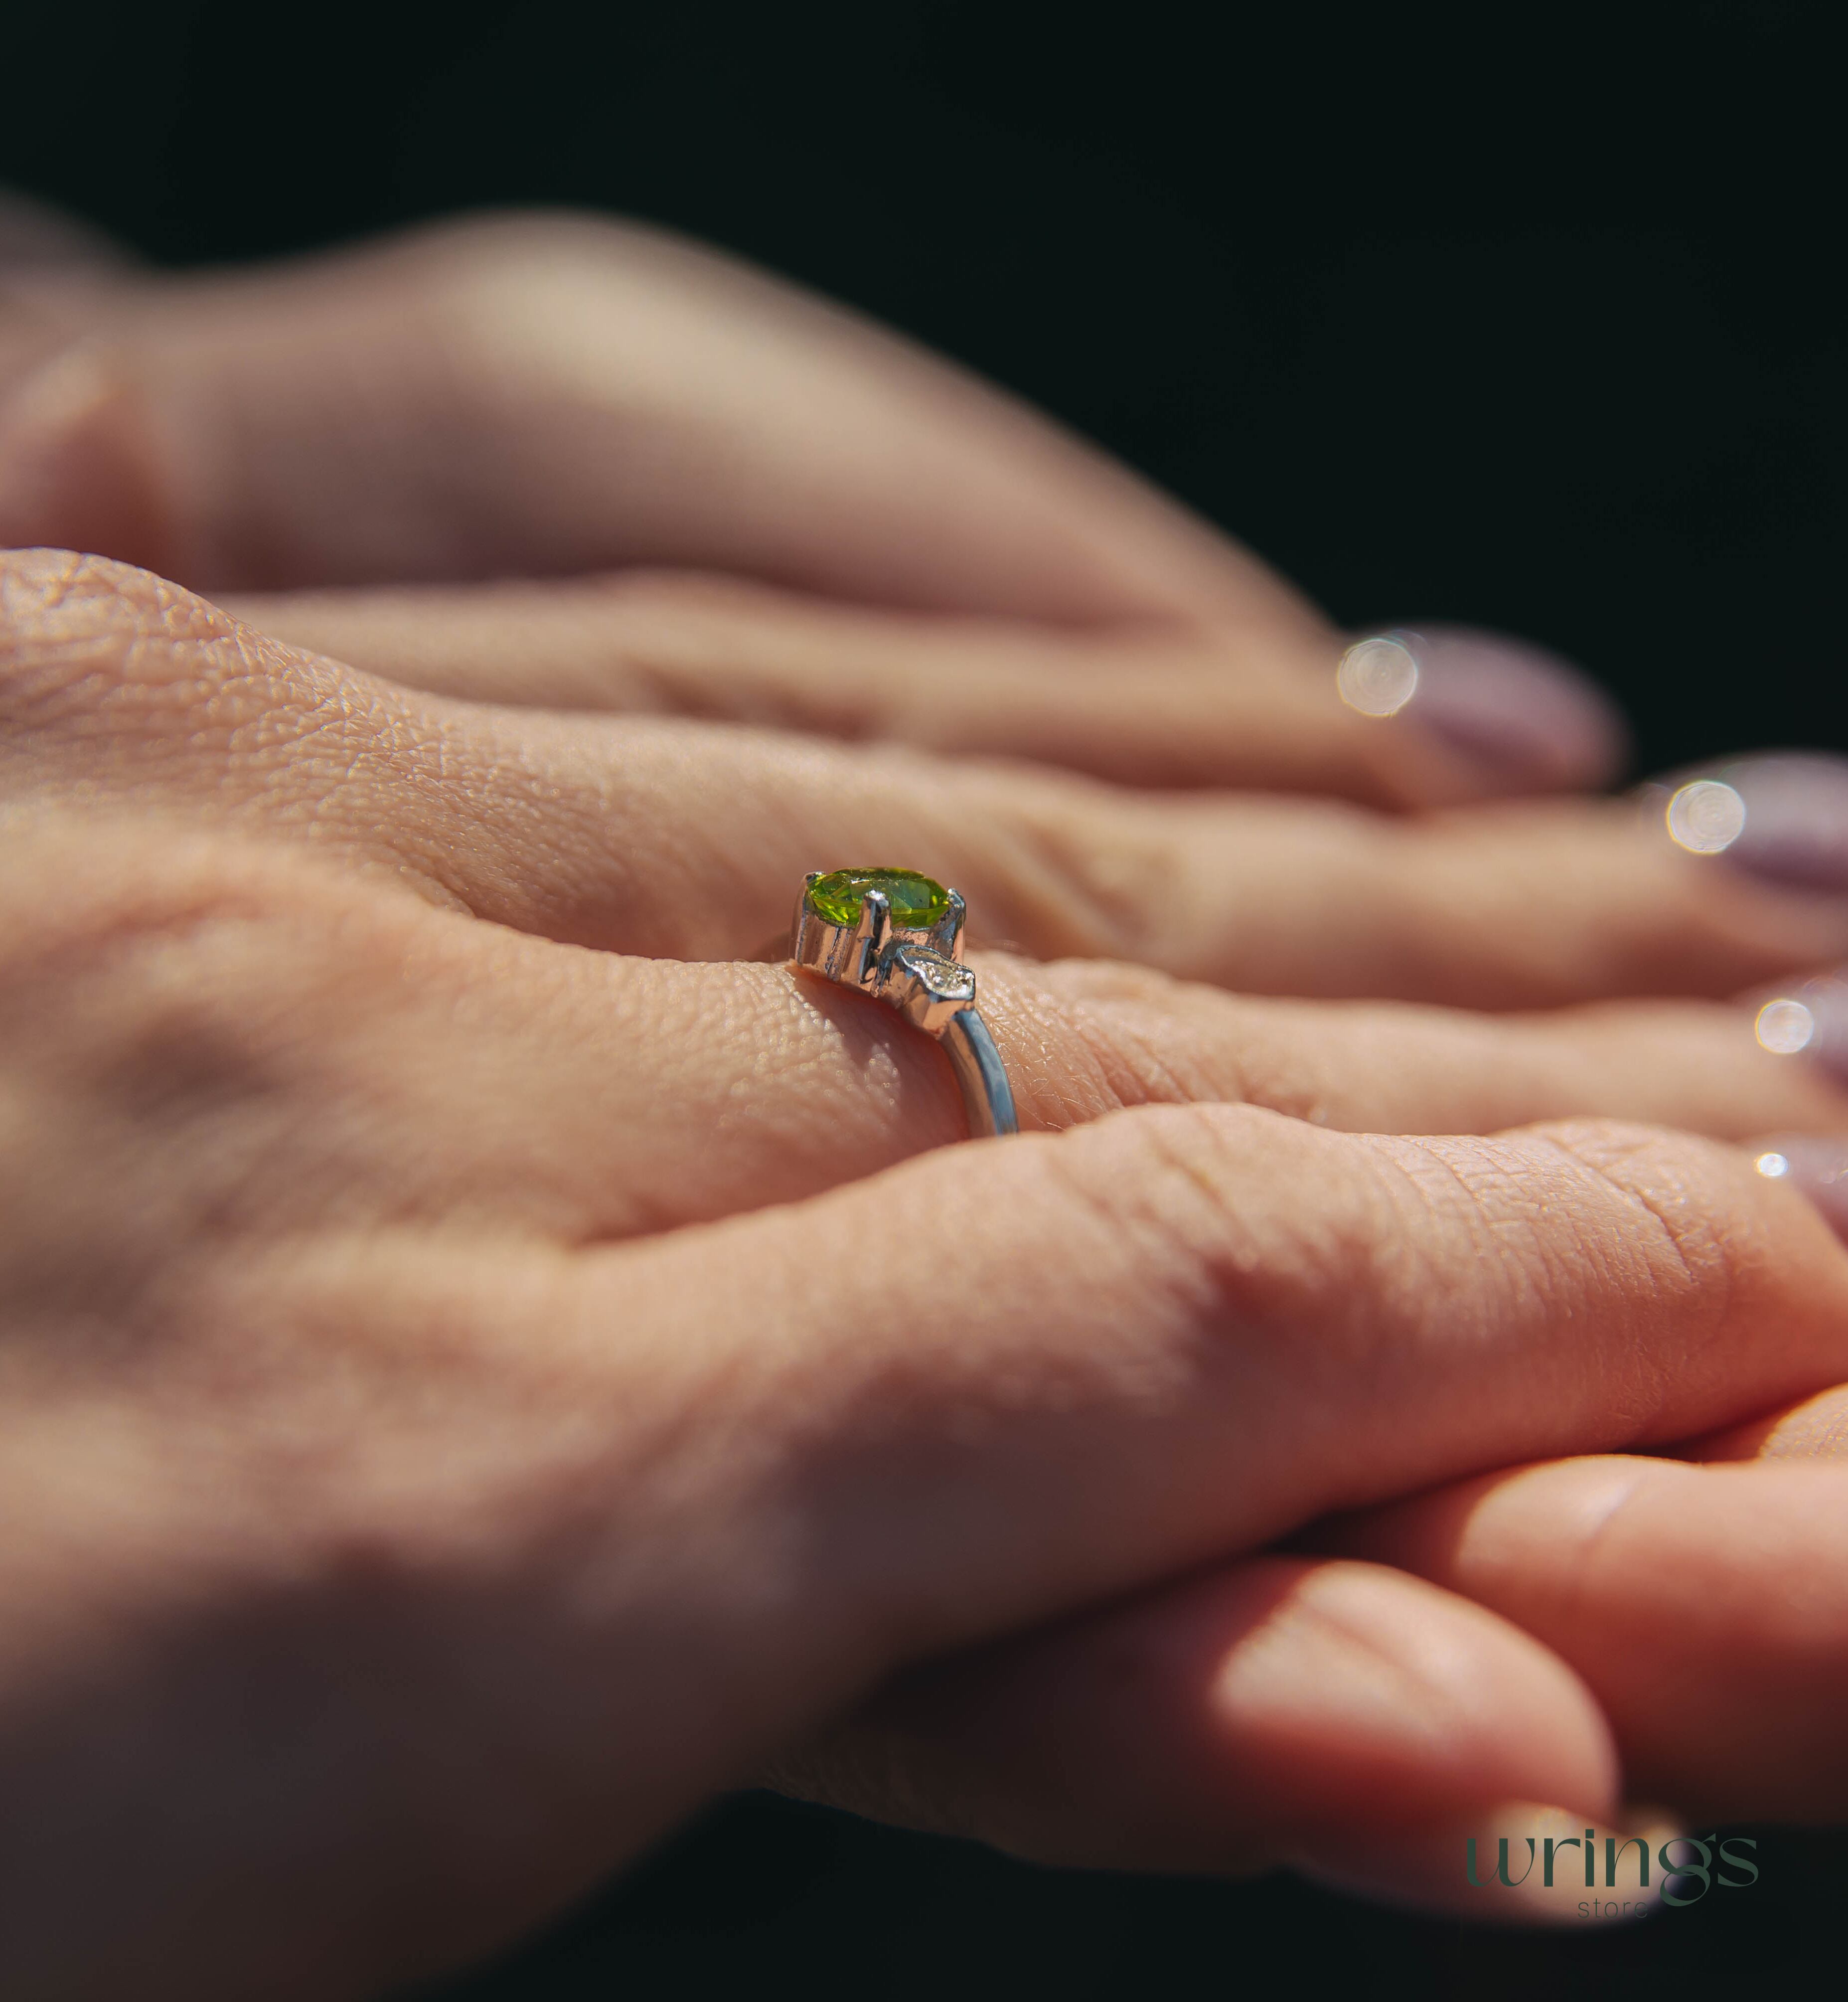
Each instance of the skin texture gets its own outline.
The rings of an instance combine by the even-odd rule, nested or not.
[[[1512,1461],[1742,1439],[1756,1414],[1820,1412],[1843,1370],[1843,1255],[1812,1210],[1724,1148],[1600,1121],[1468,1138],[1596,1112],[1745,1136],[1840,1132],[1841,1095],[1818,1071],[1756,1048],[1745,1017],[1716,998],[1848,950],[1843,909],[1676,853],[1624,807],[1456,804],[1498,788],[1401,718],[1362,722],[1328,699],[1334,636],[1260,567],[1023,413],[848,319],[646,234],[546,222],[445,232],[326,267],[155,285],[92,272],[20,287],[1,344],[0,528],[155,559],[240,599],[279,639],[120,566],[28,553],[0,570],[0,1067],[9,1132],[0,1264],[8,1519],[0,1741],[13,1819],[9,1986],[20,1993],[361,1993],[469,1956],[611,1868],[711,1790],[765,1769],[833,1798],[1058,1860],[1243,1868],[1277,1856],[1428,1903],[1452,1895],[1462,1836],[1614,1817],[1634,1774],[1659,1798],[1831,1812],[1831,1617],[1742,1620],[1715,1653],[1708,1608],[1836,1561],[1813,1512],[1767,1511],[1749,1548],[1642,1510],[1577,1622],[1515,1511],[1474,1561],[1450,1500]],[[983,960],[984,998],[1035,1134],[970,1150],[937,1053],[877,1009],[759,963],[804,868],[884,852],[957,881],[995,943],[1145,966]],[[1650,1666],[1707,1662],[1787,1692],[1783,1736],[1720,1777],[1643,1714]],[[690,568],[546,593],[466,580],[619,564]],[[1626,1627],[1622,1599],[1670,1555],[1699,1583]],[[1358,805],[1148,790],[1229,783],[1336,792]]]
[[[1037,955],[1106,954],[1257,992],[1395,997],[1511,1009],[1665,990],[1722,996],[1848,951],[1848,907],[1839,898],[1756,884],[1714,858],[1687,856],[1627,804],[1519,801],[1406,821],[1299,799],[1138,793],[1051,772],[1002,770],[899,751],[851,752],[788,733],[463,706],[302,659],[191,596],[45,553],[12,558],[4,585],[19,634],[9,757],[30,752],[23,787],[71,786],[226,825],[307,827],[321,847],[369,868],[413,871],[432,892],[501,923],[574,943],[658,956],[715,959],[754,953],[786,928],[790,888],[817,860],[900,853],[969,898],[979,943],[1013,944]]]
[[[1669,1791],[1682,1812],[1704,1824],[1752,1816],[1796,1822],[1836,1819],[1848,1781],[1848,1730],[1836,1721],[1818,1731],[1848,1644],[1848,1554],[1843,1468],[1824,1463],[1692,1466],[1624,1457],[1583,1459],[1486,1477],[1321,1533],[1326,1547],[1350,1548],[1432,1579],[1513,1619],[1581,1669],[1625,1744],[1631,1785],[1646,1798]],[[1808,1559],[1797,1591],[1784,1553],[1799,1546]],[[1660,1636],[1675,1636],[1673,1662],[1665,1662]]]
[[[117,467],[119,517],[136,521],[145,550],[180,577],[219,590],[469,578],[491,562],[507,574],[567,574],[622,563],[699,566],[865,602],[1075,621],[1215,609],[1251,628],[1306,637],[1326,630],[1302,600],[1251,558],[1111,462],[987,387],[841,309],[661,232],[565,217],[512,218],[438,228],[328,260],[179,281],[16,282],[16,428],[8,502],[40,523],[97,504],[76,447]]]
[[[413,686],[489,701],[510,698],[551,709],[699,717],[825,736],[1048,763],[1135,787],[1230,786],[1327,794],[1396,810],[1491,790],[1484,773],[1418,731],[1414,712],[1397,728],[1342,704],[1331,670],[1339,644],[1330,634],[1290,647],[1221,615],[1184,625],[1145,616],[1059,630],[1013,619],[871,609],[697,573],[630,570],[615,576],[566,583],[249,595],[227,600],[230,608],[265,630]]]
[[[0,269],[0,542],[61,543],[127,557],[211,592],[312,593],[257,619],[269,630],[425,685],[504,695],[515,660],[530,703],[684,710],[1061,762],[1133,783],[1306,786],[1394,807],[1459,800],[1509,789],[1505,759],[1480,759],[1419,726],[1417,700],[1388,729],[1341,707],[1330,684],[1341,640],[1312,607],[1254,558],[1045,420],[877,327],[702,248],[643,229],[567,218],[506,218],[429,230],[353,253],[232,274],[155,279],[106,265]],[[1621,726],[1594,713],[1539,762],[1560,787],[1604,781],[1622,758]],[[570,576],[621,569],[559,591],[329,593],[327,588]]]
[[[1701,1003],[1602,1004],[1539,1020],[1240,999],[1128,967],[982,963],[997,1034],[1037,1135],[968,1149],[940,1056],[880,1009],[772,965],[653,961],[555,939],[518,888],[561,874],[581,823],[546,812],[525,765],[472,748],[522,720],[434,703],[269,643],[155,580],[93,560],[7,559],[5,1053],[12,1180],[3,1205],[9,1548],[0,1745],[21,1835],[9,1962],[21,1991],[361,1993],[480,1950],[629,1855],[707,1793],[775,1759],[842,1794],[827,1728],[898,1672],[1259,1549],[1321,1517],[1536,1456],[1665,1445],[1824,1390],[1848,1369],[1848,1256],[1804,1200],[1710,1142],[1592,1121],[1479,1139],[1367,1139],[1341,1125],[1498,1125],[1610,1106],[1725,1131],[1842,1129],[1842,1099],[1820,1074],[1756,1048],[1741,1013]],[[1045,1803],[1028,1752],[993,1759],[993,1739],[863,1721],[891,1788],[919,1746],[942,1760],[912,1786],[975,1832],[1066,1859],[1249,1861],[1382,1820],[1436,1851],[1463,1815],[1536,1799],[1602,1820],[1617,1812],[1623,1742],[1584,1665],[1466,1598],[1378,1563],[1259,1558],[1102,1620],[1154,1675],[1163,1759],[1142,1756],[1121,1676],[1086,1678],[1086,1627],[1058,1644],[1071,1731],[1107,1698],[1114,1753]],[[964,1666],[985,1731],[1006,1711],[1006,1654]],[[666,846],[716,797],[702,780]]]

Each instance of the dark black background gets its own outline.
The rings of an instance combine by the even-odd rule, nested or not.
[[[1053,410],[1245,538],[1349,623],[1429,616],[1525,632],[1587,663],[1632,709],[1645,767],[1755,744],[1843,742],[1839,577],[1848,492],[1848,347],[1840,295],[1843,124],[1832,6],[1769,0],[1532,6],[1141,5],[1089,12],[982,0],[876,0],[789,8],[713,0],[652,8],[465,0],[440,9],[350,4],[0,5],[0,179],[70,205],[166,262],[270,255],[474,204],[584,204],[643,215],[711,238],[894,322]],[[1541,1941],[1374,1913],[1280,1878],[1247,1887],[1062,1876],[756,1797],[722,1808],[572,1924],[445,1998],[687,1997],[769,1986],[829,1997],[1219,1997],[1274,1983],[1508,1997],[1738,1993],[1826,1947],[1848,1899],[1848,1842],[1763,1832],[1763,1880],[1620,1937]]]

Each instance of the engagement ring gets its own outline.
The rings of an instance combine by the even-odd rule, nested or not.
[[[794,964],[883,1001],[938,1041],[950,1059],[963,1095],[973,1137],[1017,1132],[1012,1093],[1002,1061],[975,1005],[976,975],[961,960],[964,902],[960,894],[912,870],[878,867],[809,874],[797,909],[791,954]]]

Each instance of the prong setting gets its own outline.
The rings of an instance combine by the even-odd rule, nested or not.
[[[932,930],[930,943],[938,950],[960,963],[963,956],[962,937],[966,916],[966,902],[959,891],[951,888],[947,891],[949,909],[945,916]]]
[[[890,898],[877,890],[869,890],[863,898],[861,918],[857,936],[859,951],[856,984],[866,989],[871,985],[874,972],[893,938]]]
[[[888,1002],[935,1034],[958,1010],[974,1004],[975,976],[962,964],[962,933],[966,913],[965,900],[953,889],[946,892],[947,906],[943,916],[929,927],[896,924],[893,919],[891,898],[878,888],[868,887],[860,896],[856,921],[850,925],[835,922],[815,909],[811,894],[821,875],[810,872],[797,911],[791,956],[797,964]]]
[[[797,909],[790,955],[795,964],[883,1002],[937,1040],[950,1059],[968,1109],[971,1132],[978,1136],[1017,1131],[1011,1092],[1001,1060],[976,1007],[976,975],[962,960],[966,903],[960,894],[908,871],[810,872]],[[877,885],[880,877],[907,895],[906,910],[933,917],[927,925],[895,922],[893,898]],[[828,888],[827,909],[818,908],[817,884]],[[846,901],[854,887],[860,888],[856,906]]]

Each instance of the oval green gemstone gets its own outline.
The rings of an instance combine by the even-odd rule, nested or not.
[[[807,891],[811,908],[829,923],[848,927],[857,924],[866,894],[871,890],[882,893],[889,902],[891,923],[895,929],[926,930],[933,927],[949,913],[949,894],[943,885],[915,870],[882,867],[863,867],[835,870],[818,878]]]

